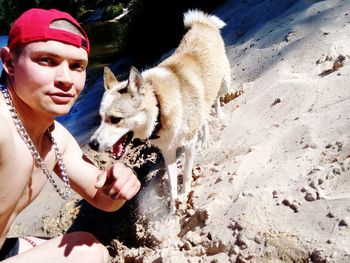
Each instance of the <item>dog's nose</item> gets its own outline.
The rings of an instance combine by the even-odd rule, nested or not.
[[[98,151],[99,148],[99,144],[97,140],[95,139],[93,139],[93,140],[89,142],[89,146],[92,147],[90,148],[96,151]]]

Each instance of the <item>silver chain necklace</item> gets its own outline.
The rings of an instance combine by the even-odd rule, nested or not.
[[[69,200],[72,194],[67,172],[65,166],[63,162],[62,155],[60,154],[58,146],[49,129],[47,131],[49,138],[52,143],[55,154],[56,161],[61,171],[61,178],[64,184],[64,188],[60,189],[53,178],[52,172],[46,167],[45,163],[38,152],[34,144],[24,126],[21,120],[16,111],[7,88],[4,86],[0,86],[1,90],[5,99],[5,101],[8,106],[15,125],[20,136],[23,140],[27,146],[33,157],[46,176],[49,181],[53,186],[57,193],[65,200]]]

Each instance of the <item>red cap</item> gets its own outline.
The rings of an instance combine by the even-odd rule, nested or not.
[[[49,10],[33,8],[23,13],[14,23],[9,33],[8,40],[8,47],[13,50],[20,45],[32,42],[41,41],[53,40],[83,48],[89,53],[90,51],[90,44],[87,35],[80,25],[72,16],[67,13],[52,9]],[[84,36],[84,38],[74,33],[62,29],[50,28],[51,23],[56,20],[67,20],[78,28]]]

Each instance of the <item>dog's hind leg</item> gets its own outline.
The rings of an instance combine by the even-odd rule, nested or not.
[[[195,147],[197,139],[195,137],[189,144],[185,145],[185,156],[183,185],[183,191],[182,191],[185,196],[186,198],[186,196],[190,191],[192,179],[192,170],[194,162],[195,154]]]
[[[216,115],[219,119],[223,119],[225,115],[222,110],[221,108],[220,101],[220,97],[218,96],[215,101],[214,105],[216,113]]]
[[[177,191],[177,175],[178,177],[176,158],[176,152],[175,150],[173,151],[169,151],[165,153],[163,151],[163,155],[168,174],[170,193],[170,209],[171,213],[174,213],[176,209],[176,200],[178,196]]]
[[[224,75],[222,81],[220,88],[215,101],[214,104],[216,115],[218,118],[223,119],[225,115],[224,114],[221,108],[220,97],[228,93],[230,89],[231,81],[230,73],[229,68],[227,74]]]

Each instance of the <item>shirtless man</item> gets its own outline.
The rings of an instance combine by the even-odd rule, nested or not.
[[[101,171],[85,160],[78,144],[72,136],[55,118],[68,113],[84,86],[90,48],[87,36],[76,20],[66,13],[55,10],[30,9],[16,20],[10,31],[8,46],[1,49],[1,57],[3,64],[3,72],[0,96],[0,246],[0,261],[9,262],[108,262],[108,251],[92,234],[84,232],[75,232],[47,240],[33,237],[7,238],[8,231],[16,216],[36,198],[48,180],[60,194],[65,200],[69,198],[71,188],[94,206],[105,211],[114,211],[120,208],[126,200],[130,200],[140,189],[140,182],[130,169],[118,163],[106,171]],[[52,170],[65,182],[62,190],[53,182],[58,179],[57,175],[52,176]]]

